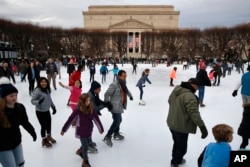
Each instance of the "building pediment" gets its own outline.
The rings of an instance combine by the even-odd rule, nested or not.
[[[109,28],[114,29],[153,29],[153,26],[149,24],[142,22],[132,18],[128,19],[124,21],[114,24],[109,26]]]

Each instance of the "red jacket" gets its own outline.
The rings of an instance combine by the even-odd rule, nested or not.
[[[69,79],[69,86],[74,86],[76,80],[80,80],[81,78],[81,71],[74,71],[71,75]]]

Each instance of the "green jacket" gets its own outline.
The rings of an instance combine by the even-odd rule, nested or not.
[[[192,86],[187,82],[182,82],[182,84],[175,87],[168,99],[169,107],[169,111],[167,119],[167,123],[170,129],[183,133],[196,133],[197,126],[203,126],[204,124],[199,112],[198,101],[197,97],[196,96],[192,91]]]

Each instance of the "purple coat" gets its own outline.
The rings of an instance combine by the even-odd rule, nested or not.
[[[103,132],[104,130],[101,122],[97,114],[98,113],[94,111],[90,114],[85,114],[81,112],[80,111],[78,108],[76,108],[69,117],[62,129],[63,132],[66,132],[75,120],[76,122],[75,134],[76,138],[86,138],[91,137],[93,129],[93,120],[96,125],[99,131],[99,132]]]

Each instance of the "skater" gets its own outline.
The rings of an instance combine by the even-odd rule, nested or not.
[[[143,87],[145,87],[145,82],[147,81],[150,85],[151,83],[151,82],[148,78],[150,71],[148,68],[146,69],[142,72],[142,76],[141,77],[138,81],[136,85],[139,89],[140,91],[140,98],[139,105],[145,105],[145,101],[144,103],[142,96],[143,98]]]
[[[100,111],[105,107],[107,107],[109,111],[110,110],[112,109],[112,106],[110,102],[106,102],[102,101],[99,97],[99,93],[101,92],[101,85],[97,81],[93,81],[91,84],[91,87],[89,91],[88,90],[88,94],[91,100],[92,105],[93,103],[94,110],[97,114],[101,116],[101,112]],[[92,137],[91,135],[90,140],[88,147],[88,153],[97,153],[98,151],[96,147],[96,143],[92,141]],[[81,147],[77,152],[80,156],[81,154]]]
[[[69,128],[73,121],[77,118],[77,122],[75,130],[76,137],[80,139],[81,145],[81,155],[83,160],[82,165],[82,167],[90,167],[90,165],[88,159],[88,146],[91,140],[91,137],[93,129],[93,122],[95,123],[101,135],[104,131],[102,124],[97,114],[94,110],[94,108],[91,102],[89,95],[85,93],[84,93],[80,96],[78,104],[76,108],[69,117],[65,124],[64,125],[61,131],[61,135],[63,136],[64,134]]]
[[[0,77],[6,77],[10,80],[11,78],[14,84],[16,83],[14,75],[10,67],[9,66],[8,62],[4,61],[2,62],[2,66],[0,66]]]
[[[50,85],[51,81],[52,78],[52,80],[54,89],[56,90],[57,89],[56,86],[56,77],[58,73],[56,65],[51,57],[50,59],[49,57],[48,62],[45,66],[45,68],[46,72],[49,85]]]
[[[20,81],[24,81],[27,74],[28,74],[29,88],[29,94],[31,97],[31,93],[34,91],[35,83],[36,75],[37,77],[38,73],[34,67],[34,62],[30,62],[30,63],[29,67],[28,67],[23,75],[22,80]]]
[[[233,129],[231,126],[224,124],[218,124],[212,128],[212,132],[214,137],[216,141],[216,143],[212,142],[207,145],[201,154],[198,159],[198,167],[228,167],[229,165],[230,160],[230,156],[231,146],[227,143],[229,143],[232,141],[233,137]]]
[[[176,75],[177,67],[174,67],[171,71],[169,75],[170,79],[170,86],[174,86],[173,81],[175,78],[176,80]]]
[[[114,65],[113,72],[114,76],[113,80],[114,82],[117,78],[117,77],[119,70],[117,65],[115,63]]]
[[[93,63],[91,63],[90,67],[89,65],[90,79],[90,84],[93,80],[94,82],[94,76],[96,72],[95,64]]]
[[[219,62],[218,62],[214,64],[213,65],[213,70],[215,71],[214,75],[214,79],[213,86],[217,86],[215,85],[219,86],[220,84],[220,79],[222,75],[222,71],[221,66]]]
[[[249,88],[250,82],[250,66],[248,66],[247,70],[249,71],[245,73],[244,73],[241,78],[241,82],[237,85],[236,89],[233,91],[232,96],[237,96],[237,92],[240,87],[241,87],[241,91],[243,104],[243,115],[242,120],[238,129],[238,136],[239,134],[242,138],[242,142],[240,146],[241,149],[245,149],[248,144],[249,144],[250,132],[250,86]]]
[[[183,164],[187,161],[183,158],[187,151],[188,137],[189,133],[196,133],[197,125],[200,129],[202,134],[201,139],[207,138],[208,132],[199,112],[198,99],[195,94],[195,93],[198,88],[198,81],[194,78],[190,78],[187,82],[183,82],[179,85],[175,87],[170,95],[168,100],[169,106],[169,111],[167,119],[167,124],[170,130],[174,142],[173,145],[172,152],[171,167],[177,167],[181,164]]]
[[[102,76],[102,83],[106,82],[106,74],[108,74],[108,69],[105,62],[103,62],[101,68],[100,69],[100,73]]]
[[[83,66],[82,65],[78,65],[77,70],[72,73],[69,78],[69,84],[67,85],[71,86],[75,86],[75,82],[78,80],[82,81],[81,80],[81,74],[83,70]],[[70,103],[70,96],[67,103],[67,106],[71,106]]]
[[[53,115],[56,114],[56,108],[53,102],[50,94],[51,92],[50,86],[47,78],[43,77],[40,77],[38,84],[34,91],[32,95],[31,102],[35,107],[36,111],[36,115],[41,126],[41,130],[42,144],[43,147],[51,147],[53,146],[51,145],[56,143],[56,140],[52,138],[51,133],[51,115],[49,110],[51,107],[53,111],[52,113]]]
[[[1,133],[0,142],[0,164],[4,167],[23,167],[25,162],[23,153],[22,142],[22,137],[21,132],[20,125],[31,135],[34,141],[36,141],[37,136],[34,128],[29,121],[27,115],[25,106],[22,104],[17,102],[17,98],[18,90],[12,85],[7,77],[0,77],[0,97],[1,95],[0,102],[1,106],[0,107],[0,135]]]
[[[74,84],[74,86],[69,86],[65,85],[61,82],[59,82],[59,85],[64,88],[67,89],[69,89],[71,93],[70,92],[69,104],[72,110],[72,112],[73,112],[78,102],[78,100],[82,92],[82,84],[81,80],[76,80]]]
[[[137,65],[134,61],[134,63],[132,63],[133,69],[132,74],[135,74],[133,73],[137,74],[137,69],[136,71],[137,67]]]
[[[126,79],[127,75],[125,71],[124,70],[120,70],[118,73],[118,77],[116,81],[110,84],[108,89],[107,90],[104,95],[104,100],[105,102],[109,102],[110,101],[113,107],[112,108],[110,111],[112,115],[113,121],[109,130],[104,139],[104,141],[108,146],[112,147],[113,144],[111,140],[112,137],[117,140],[122,140],[125,138],[124,137],[120,132],[120,125],[122,121],[122,114],[126,108],[127,106],[127,96],[131,99],[129,100],[133,100],[133,96],[132,95],[128,89],[126,85]]]
[[[201,66],[201,67],[196,76],[196,78],[198,82],[198,93],[199,103],[200,107],[205,107],[205,104],[203,103],[205,92],[205,86],[211,86],[211,83],[206,70],[206,65],[205,65]]]

